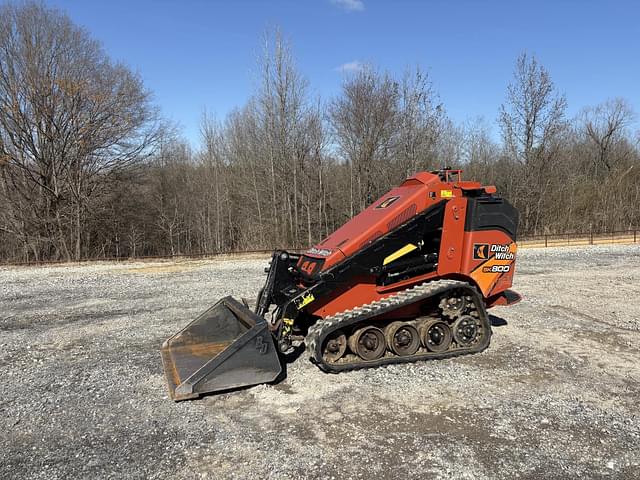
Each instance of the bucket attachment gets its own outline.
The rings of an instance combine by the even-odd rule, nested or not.
[[[274,381],[280,375],[282,368],[277,350],[265,319],[257,315],[230,296],[220,300],[179,332],[165,341],[161,349],[165,375],[171,398],[176,401],[200,397],[201,394],[220,391]]]

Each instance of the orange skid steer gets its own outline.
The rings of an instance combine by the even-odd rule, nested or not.
[[[460,170],[443,169],[438,171],[418,173],[384,195],[320,243],[299,254],[278,250],[273,253],[264,286],[258,294],[254,311],[230,297],[225,297],[164,343],[161,352],[170,395],[175,401],[199,397],[204,394],[275,381],[282,374],[285,354],[305,347],[309,359],[325,372],[334,373],[397,363],[446,358],[483,351],[490,343],[491,327],[487,309],[497,305],[510,305],[520,300],[520,296],[510,289],[514,273],[518,216],[516,209],[496,193],[495,187],[462,180]]]

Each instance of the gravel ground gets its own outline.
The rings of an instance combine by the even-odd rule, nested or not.
[[[135,263],[0,269],[0,372],[3,382],[0,404],[0,478],[292,478],[565,478],[640,478],[640,246],[603,246],[523,250],[519,255],[515,286],[526,299],[514,307],[493,309],[494,335],[489,350],[474,356],[334,375],[324,374],[302,357],[289,366],[287,379],[276,385],[258,387],[176,404],[167,398],[159,353],[162,341],[223,295],[253,298],[264,278],[265,257],[176,263]]]

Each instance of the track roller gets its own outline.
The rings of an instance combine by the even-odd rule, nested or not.
[[[452,340],[452,333],[450,327],[446,322],[439,320],[431,320],[420,325],[419,330],[422,343],[425,348],[432,352],[444,352],[450,347]]]
[[[382,357],[386,349],[386,345],[384,333],[379,328],[368,326],[357,330],[349,337],[348,344],[350,349],[357,355],[364,360],[368,361],[372,360],[376,360]]]
[[[420,346],[420,337],[416,328],[409,323],[396,321],[389,324],[384,330],[386,342],[389,349],[399,356],[414,355]]]

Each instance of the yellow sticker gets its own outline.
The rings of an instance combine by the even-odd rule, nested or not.
[[[299,310],[303,308],[307,305],[314,301],[315,299],[314,295],[311,293],[305,293],[297,302],[296,300],[296,305],[298,309]]]
[[[410,243],[388,256],[383,260],[383,265],[387,265],[387,264],[392,262],[408,253],[409,253],[418,248],[416,245]]]
[[[452,190],[441,190],[440,192],[440,196],[443,198],[451,198],[453,197],[453,193]]]

